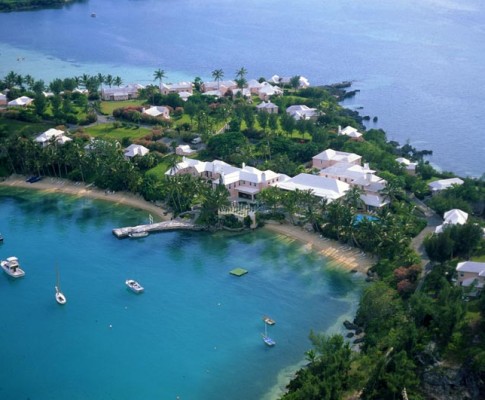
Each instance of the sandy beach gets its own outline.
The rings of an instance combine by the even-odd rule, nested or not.
[[[335,267],[340,268],[344,268],[350,271],[354,271],[364,273],[377,261],[374,258],[363,253],[358,249],[346,246],[336,241],[320,237],[317,233],[306,231],[304,228],[292,225],[271,222],[266,224],[264,228],[274,233],[285,236],[291,240],[301,242],[308,250],[315,251],[326,257],[330,258],[335,261]]]
[[[49,193],[62,193],[82,197],[86,197],[124,205],[148,211],[152,214],[155,220],[163,221],[171,218],[170,214],[164,215],[164,209],[150,202],[146,201],[140,196],[125,192],[110,193],[85,184],[72,182],[64,179],[54,178],[46,178],[34,183],[25,182],[26,177],[12,175],[4,181],[0,181],[1,186],[41,190]],[[362,253],[357,249],[349,248],[335,241],[322,238],[313,232],[309,232],[300,227],[270,222],[265,225],[265,229],[277,234],[285,236],[291,240],[300,242],[311,251],[315,251],[335,261],[334,266],[364,273],[376,262],[372,258]]]
[[[82,197],[86,197],[99,200],[108,201],[114,203],[128,206],[148,211],[153,215],[154,219],[159,221],[170,220],[171,214],[164,215],[165,209],[145,200],[140,196],[125,192],[121,192],[109,193],[103,190],[81,183],[77,183],[62,179],[49,177],[34,183],[25,182],[26,177],[13,175],[3,181],[0,181],[0,186],[4,186],[41,190],[48,193],[62,193]]]

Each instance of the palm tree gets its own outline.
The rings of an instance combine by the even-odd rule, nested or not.
[[[104,83],[106,83],[111,89],[111,87],[113,83],[113,76],[109,74],[105,76]]]
[[[224,77],[224,73],[222,69],[217,69],[213,71],[212,72],[212,76],[217,83],[218,81],[218,88],[219,90],[220,82],[223,78]]]
[[[246,83],[246,81],[245,77],[247,73],[247,70],[243,67],[242,67],[237,71],[236,72],[236,81],[239,89],[240,87],[241,91],[241,95],[242,94],[242,90],[244,87]]]
[[[166,79],[165,71],[161,69],[157,69],[154,73],[154,80],[159,80],[159,86],[161,86],[162,81],[165,77]]]
[[[114,79],[113,84],[118,87],[120,87],[123,83],[123,82],[121,78],[122,77],[116,76]]]
[[[363,191],[360,187],[356,186],[353,186],[349,188],[349,189],[345,194],[343,198],[343,203],[347,205],[353,212],[358,210],[358,209],[364,205],[364,203],[361,197],[361,196],[364,192]]]

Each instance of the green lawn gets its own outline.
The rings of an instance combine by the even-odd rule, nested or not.
[[[106,137],[121,140],[126,137],[128,137],[131,139],[136,139],[141,138],[151,133],[151,130],[144,128],[138,128],[134,125],[130,126],[115,128],[112,122],[105,124],[99,124],[88,127],[85,128],[85,132],[94,137]]]
[[[102,113],[108,115],[112,115],[113,111],[118,108],[126,107],[131,106],[136,106],[136,107],[144,105],[147,102],[144,100],[127,100],[123,101],[102,101],[101,104],[101,109]]]
[[[164,176],[169,167],[169,162],[164,160],[156,166],[147,171],[146,174],[148,174],[155,175],[157,178],[162,179]]]
[[[26,122],[4,118],[0,118],[0,130],[5,130],[8,135],[15,133],[30,135],[37,135],[44,132],[49,129],[55,126],[53,123],[44,122],[34,123]]]

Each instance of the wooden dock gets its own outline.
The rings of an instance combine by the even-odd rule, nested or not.
[[[174,220],[157,223],[136,226],[132,227],[116,228],[111,232],[118,238],[122,238],[127,237],[130,233],[155,232],[167,231],[176,230],[186,230],[199,231],[205,229],[202,227],[189,222]]]

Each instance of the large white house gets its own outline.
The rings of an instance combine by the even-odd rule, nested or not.
[[[124,152],[124,156],[129,159],[136,156],[140,156],[142,157],[149,153],[149,149],[141,145],[133,144],[132,144],[126,148]]]
[[[341,151],[337,151],[332,149],[328,149],[316,155],[312,159],[312,167],[321,169],[329,167],[338,163],[344,162],[348,164],[352,164],[359,165],[361,164],[362,157],[354,153],[350,153]]]
[[[243,164],[242,168],[232,166],[220,160],[215,160],[211,162],[205,162],[184,157],[182,162],[178,163],[176,167],[166,171],[166,175],[188,174],[210,180],[215,184],[222,183],[229,191],[231,200],[243,200],[251,202],[255,200],[255,196],[263,189],[278,182],[287,176],[276,173],[270,170],[262,171],[256,168]]]
[[[291,178],[275,184],[273,185],[283,190],[292,191],[298,190],[305,191],[310,190],[315,196],[326,199],[330,202],[343,197],[350,187],[348,183],[343,182],[336,179],[328,178],[316,175],[302,173]]]
[[[73,139],[66,136],[64,131],[52,128],[37,136],[34,141],[38,143],[43,147],[48,146],[53,140],[54,142],[62,145]]]
[[[266,112],[272,114],[277,114],[278,112],[278,106],[273,103],[268,101],[268,102],[262,101],[264,102],[262,102],[256,106],[256,108],[258,111],[259,112]]]
[[[435,233],[442,233],[444,229],[448,226],[453,225],[464,225],[467,221],[468,217],[468,213],[458,209],[453,209],[444,213],[444,220],[443,224],[436,227]]]
[[[153,117],[160,117],[166,119],[170,119],[169,107],[159,106],[152,106],[150,107],[145,109],[145,107],[141,113],[149,115]]]
[[[139,90],[144,88],[144,86],[137,84],[129,84],[123,87],[107,87],[109,88],[103,87],[101,90],[101,98],[106,101],[113,101],[128,100],[133,99],[138,97]]]
[[[286,112],[296,120],[305,119],[303,120],[317,119],[320,114],[319,113],[316,108],[311,108],[305,105],[292,105],[292,106],[287,107]]]
[[[457,284],[463,287],[469,287],[473,285],[475,286],[476,291],[480,291],[484,287],[485,281],[485,263],[479,262],[466,261],[458,263],[456,268],[457,276]],[[470,293],[475,295],[476,293]]]
[[[433,194],[437,193],[443,190],[445,190],[455,185],[461,185],[465,182],[459,178],[451,178],[447,179],[444,179],[435,181],[428,184],[428,186],[432,193]]]
[[[274,86],[267,82],[264,82],[260,85],[262,85],[259,89],[259,90],[258,94],[260,99],[264,101],[269,101],[270,97],[275,96],[282,95],[284,91],[280,88],[276,86]]]
[[[347,136],[351,138],[357,139],[362,137],[363,135],[362,133],[357,130],[357,129],[350,126],[348,126],[342,129],[341,126],[338,126],[338,135],[343,135]]]
[[[6,104],[10,107],[24,107],[30,105],[33,101],[33,99],[26,96],[22,96],[20,97],[15,99],[7,103],[9,104]]]
[[[225,95],[227,91],[237,89],[238,87],[237,83],[234,81],[230,80],[226,80],[224,81],[220,81],[204,82],[202,85],[202,90],[204,93],[209,92],[219,91],[221,96]]]
[[[178,82],[180,83],[170,84],[166,84],[162,83],[160,86],[160,92],[165,95],[172,93],[178,93],[186,92],[192,94],[193,92],[193,86],[191,82]]]
[[[292,77],[281,77],[277,75],[273,75],[269,80],[271,82],[276,84],[280,84],[289,85],[291,81]],[[301,76],[299,76],[299,88],[306,88],[310,86],[309,80],[305,77]]]
[[[411,175],[414,175],[416,171],[416,168],[418,164],[417,162],[412,162],[409,160],[403,157],[398,157],[400,158],[396,158],[396,162],[397,162],[402,165],[403,165],[407,173]]]

